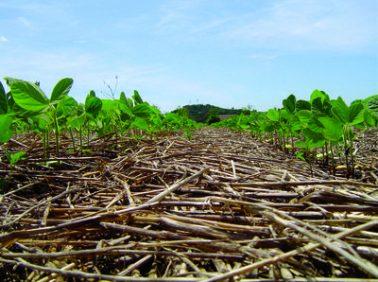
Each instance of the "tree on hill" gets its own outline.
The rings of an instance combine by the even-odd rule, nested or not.
[[[236,115],[240,114],[243,110],[239,109],[227,109],[208,104],[198,104],[194,105],[186,105],[181,108],[172,111],[176,113],[182,109],[186,109],[188,111],[189,117],[190,118],[198,122],[207,122],[211,120],[215,123],[215,119],[219,117],[219,115]]]

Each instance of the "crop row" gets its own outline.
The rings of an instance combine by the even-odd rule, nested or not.
[[[256,137],[262,139],[267,138],[279,148],[307,161],[311,164],[316,160],[320,159],[331,172],[335,173],[335,156],[343,156],[347,176],[354,176],[354,161],[355,153],[354,142],[357,134],[369,128],[378,126],[378,96],[376,95],[367,100],[355,100],[348,106],[342,98],[332,99],[323,91],[315,90],[308,101],[304,100],[298,100],[293,94],[282,101],[282,109],[273,108],[265,112],[250,111],[214,124],[215,126],[228,127],[233,129],[251,132]]]
[[[50,138],[54,139],[56,157],[60,155],[60,139],[62,134],[70,136],[72,150],[82,153],[84,141],[89,145],[89,140],[93,137],[130,135],[135,136],[142,134],[149,135],[179,131],[190,134],[191,130],[197,127],[197,123],[189,119],[185,113],[170,113],[164,114],[156,107],[144,101],[135,89],[130,99],[122,91],[117,99],[101,99],[92,91],[86,96],[85,103],[78,103],[69,93],[73,83],[72,78],[63,78],[54,87],[49,98],[41,89],[37,83],[7,77],[5,80],[9,88],[7,93],[0,81],[0,144],[9,141],[14,135],[32,133],[37,134],[43,140],[45,157],[50,156]]]

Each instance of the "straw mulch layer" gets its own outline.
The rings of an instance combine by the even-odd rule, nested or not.
[[[2,281],[68,281],[88,280],[129,281],[224,281],[228,279],[251,281],[270,281],[274,280],[297,281],[359,281],[363,278],[378,278],[378,185],[372,182],[366,183],[330,176],[315,167],[311,177],[309,166],[304,162],[292,159],[269,145],[258,142],[245,135],[218,129],[205,129],[196,133],[190,141],[177,137],[162,137],[157,140],[144,141],[126,140],[118,144],[120,156],[111,158],[99,141],[92,144],[93,150],[101,151],[104,156],[62,158],[51,160],[29,159],[12,168],[3,163],[0,172],[2,191],[1,199],[0,272]],[[37,144],[32,150],[39,150]]]

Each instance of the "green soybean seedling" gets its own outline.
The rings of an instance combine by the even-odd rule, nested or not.
[[[69,93],[73,83],[73,79],[69,78],[63,78],[55,85],[51,93],[50,100],[37,84],[14,78],[6,77],[5,80],[10,88],[12,97],[17,105],[23,109],[32,113],[47,113],[47,114],[51,120],[55,134],[56,156],[59,156],[59,126],[57,118],[57,105],[59,101]]]

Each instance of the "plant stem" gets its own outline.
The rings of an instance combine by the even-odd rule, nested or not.
[[[330,166],[329,161],[328,147],[328,143],[326,141],[325,143],[325,159],[326,163],[325,163],[328,169],[329,174],[331,174]],[[324,158],[324,155],[323,156]]]
[[[311,177],[313,177],[313,162],[312,164],[313,158],[313,154],[310,150],[309,153],[309,162],[308,162],[310,167]]]
[[[88,125],[87,134],[87,145],[89,148],[90,140],[90,132],[89,127]]]
[[[352,177],[354,177],[354,158],[353,153],[354,149],[352,137],[351,135],[349,141],[350,143],[349,148],[350,158],[350,163],[351,169],[350,167]]]
[[[334,156],[332,144],[330,141],[330,147],[331,157],[332,165],[333,175],[337,174],[336,173],[336,168]]]
[[[83,153],[83,149],[82,134],[82,128],[80,125],[79,132],[80,147],[80,155],[84,154]]]
[[[292,146],[291,150],[293,155],[294,155],[294,141],[292,133],[290,134],[291,144],[291,148]]]
[[[277,150],[278,146],[278,140],[277,131],[275,128],[274,133],[274,144]]]
[[[44,154],[44,158],[46,159],[48,158],[47,153],[47,140],[46,133],[47,132],[43,131],[43,144]]]
[[[47,154],[47,158],[51,157],[50,156],[50,138],[48,130],[46,132],[46,138]]]
[[[348,151],[347,138],[346,133],[346,129],[344,126],[343,135],[344,147],[344,151],[346,166],[346,177],[349,178],[350,172],[349,166]]]
[[[55,134],[56,150],[56,156],[59,157],[59,127],[56,114],[56,110],[54,108],[53,118],[54,118]]]
[[[76,152],[75,139],[74,138],[72,129],[70,128],[69,130],[72,143],[74,152]]]

